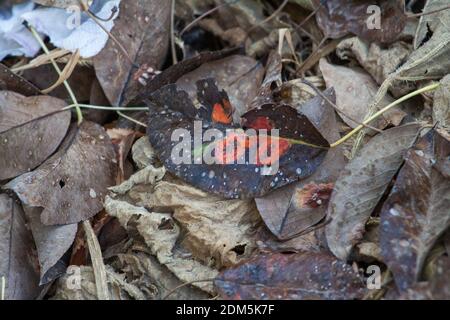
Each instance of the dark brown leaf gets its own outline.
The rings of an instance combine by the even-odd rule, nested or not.
[[[438,238],[450,225],[450,180],[444,176],[437,165],[439,159],[449,163],[450,149],[450,142],[440,135],[435,130],[431,130],[414,145],[407,153],[405,162],[398,176],[393,190],[384,204],[381,215],[380,234],[380,242],[384,261],[393,273],[398,288],[403,291],[410,287],[420,278],[423,265],[429,251],[433,246]]]
[[[33,207],[44,207],[41,217],[41,222],[46,225],[72,224],[88,219],[100,211],[103,207],[102,203],[107,192],[107,187],[114,185],[116,174],[116,163],[115,152],[112,144],[104,129],[96,124],[87,121],[82,123],[80,127],[73,126],[57,153],[32,172],[23,175],[8,183],[5,188],[13,190],[25,205]]]
[[[352,33],[367,41],[371,42],[390,43],[395,41],[403,29],[406,23],[406,17],[404,13],[403,1],[397,0],[379,0],[375,3],[369,0],[328,0],[326,1],[314,0],[316,7],[321,6],[316,15],[317,23],[327,37],[334,39],[340,38],[350,33]],[[379,10],[381,17],[377,17],[377,10]]]
[[[328,300],[343,299],[352,299],[363,298],[365,285],[359,274],[355,272],[351,266],[329,255],[321,253],[306,252],[294,254],[264,254],[236,267],[225,270],[213,281],[221,297],[225,299],[245,299],[259,300],[300,299],[311,300],[324,299]]]
[[[35,168],[47,159],[58,147],[66,134],[69,127],[71,115],[69,111],[59,112],[65,105],[64,101],[54,98],[46,96],[26,97],[16,93],[8,91],[0,91],[0,155],[0,181],[12,178]]]
[[[352,248],[363,236],[365,229],[365,225],[373,210],[381,198],[391,180],[397,172],[403,161],[404,154],[415,140],[420,126],[415,123],[389,129],[377,135],[369,141],[353,159],[348,163],[336,182],[328,208],[328,215],[332,220],[326,227],[326,235],[329,248],[339,259],[346,260]]]
[[[27,96],[40,95],[40,90],[22,77],[14,73],[8,68],[4,65],[0,63],[0,90],[6,90],[13,91],[20,94]]]
[[[274,191],[262,198],[255,198],[258,210],[267,226],[278,239],[287,239],[301,232],[319,222],[326,214],[326,210],[329,198],[335,181],[345,163],[341,148],[340,147],[331,149],[318,169],[313,175],[303,180],[296,183]],[[330,143],[340,138],[334,110],[322,97],[318,96],[298,108],[302,111]],[[333,89],[329,89],[323,93],[329,100],[334,102],[335,98]]]
[[[93,58],[94,67],[99,81],[111,104],[115,106],[122,106],[125,100],[129,101],[136,97],[142,86],[139,81],[140,76],[149,69],[159,70],[164,62],[169,44],[171,1],[145,0],[137,0],[135,1],[122,1],[120,5],[120,14],[116,21],[111,33],[123,46],[134,63],[138,65],[139,69],[132,65],[114,41],[110,38],[105,48],[98,55]]]
[[[42,285],[51,282],[64,273],[65,269],[60,267],[59,261],[72,246],[78,226],[77,224],[72,224],[61,226],[47,226],[42,224],[40,218],[42,212],[42,208],[38,208],[24,207],[25,214],[29,222],[29,226],[31,230],[36,246],[40,267],[40,284]]]
[[[39,286],[39,274],[33,239],[31,233],[27,228],[24,214],[20,206],[15,201],[4,194],[0,194],[0,285],[2,276],[5,281],[6,285],[5,299],[12,300],[24,300],[35,299],[38,295],[40,291]]]

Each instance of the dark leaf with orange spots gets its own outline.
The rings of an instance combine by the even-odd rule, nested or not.
[[[261,300],[284,299],[306,299],[310,300],[325,299],[329,300],[342,299],[355,299],[364,297],[365,285],[359,274],[355,272],[351,266],[327,254],[311,252],[301,252],[294,254],[281,254],[277,253],[260,255],[253,259],[236,267],[223,271],[214,282],[220,296],[225,299]]]
[[[213,79],[197,81],[197,99],[200,106],[198,110],[186,92],[178,90],[176,85],[169,85],[155,92],[149,101],[150,111],[148,132],[151,143],[169,171],[189,183],[203,190],[229,198],[250,198],[264,195],[275,189],[311,175],[324,159],[329,145],[308,118],[290,106],[270,103],[251,110],[242,116],[242,126],[232,122],[233,109],[229,102],[226,92],[219,91]],[[271,130],[278,130],[278,136],[273,136],[277,132]]]

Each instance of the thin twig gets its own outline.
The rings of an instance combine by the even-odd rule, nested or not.
[[[251,33],[252,32],[259,27],[265,24],[277,16],[283,9],[287,4],[290,1],[288,0],[284,0],[282,4],[268,17],[262,21],[257,24],[253,26],[247,31],[247,35],[245,40],[248,39],[248,38]]]
[[[78,48],[75,53],[72,54],[69,60],[58,79],[53,85],[46,89],[40,91],[44,94],[48,94],[49,93],[58,87],[65,81],[69,79],[78,63],[80,59],[80,53]]]
[[[362,123],[367,124],[374,120],[383,114],[387,111],[401,103],[415,96],[425,92],[434,90],[438,88],[440,84],[436,82],[435,84],[429,85],[425,87],[412,92],[396,100],[385,107],[381,109],[366,120]],[[348,134],[337,141],[330,145],[330,147],[335,147],[341,144],[351,138],[355,134],[365,127],[362,125],[360,125],[355,128]]]
[[[79,126],[82,122],[83,120],[83,115],[82,113],[75,95],[67,81],[68,80],[64,80],[64,85],[72,101],[75,106],[77,116],[78,124]],[[30,26],[30,30],[33,35],[36,39],[46,54],[49,55],[50,53],[49,49],[47,47],[44,42],[33,27]],[[61,76],[62,72],[59,67],[55,60],[52,58],[50,58],[53,66],[57,73]]]
[[[112,111],[148,111],[148,107],[116,107],[102,106],[83,104],[79,104],[79,107],[89,109],[101,110]],[[72,104],[63,108],[62,110],[67,110],[71,109],[75,107],[76,106]]]
[[[95,278],[95,283],[97,291],[97,296],[99,300],[110,300],[109,292],[108,288],[106,272],[106,268],[104,264],[101,250],[100,245],[93,229],[89,220],[85,220],[83,223],[83,228],[85,233],[89,251],[93,267],[94,274]]]
[[[171,11],[171,23],[170,27],[171,35],[171,47],[172,59],[172,63],[175,64],[178,62],[176,50],[175,37],[175,12],[176,0],[172,0]]]
[[[447,6],[434,10],[428,12],[424,12],[415,14],[413,14],[405,12],[405,13],[408,18],[418,17],[433,14],[446,10],[450,9],[450,5],[447,5]]]
[[[212,282],[217,279],[213,278],[209,278],[211,279],[207,279],[195,280],[184,283],[174,288],[167,293],[162,299],[163,300],[165,300],[176,291],[184,287],[195,283],[208,282]]]
[[[237,2],[241,0],[235,0],[237,1],[227,2],[223,3],[207,11],[195,19],[186,26],[180,33],[180,37],[186,32],[190,30],[193,26],[201,20],[215,12],[221,8]]]
[[[131,117],[124,114],[120,111],[116,111],[118,115],[128,120],[141,126],[146,128],[147,126],[147,125]]]
[[[132,66],[139,68],[140,66],[132,59],[127,51],[118,39],[109,31],[104,27],[102,23],[98,20],[96,16],[95,16],[88,10],[86,12],[89,17],[94,20],[94,21],[104,32],[108,34],[108,35],[114,42],[119,48],[127,59],[128,59]]]

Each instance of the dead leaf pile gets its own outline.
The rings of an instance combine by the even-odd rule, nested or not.
[[[240,1],[72,0],[9,0],[0,2],[0,300],[31,299],[76,300],[177,300],[236,299],[271,300],[450,299],[450,59],[450,12],[448,0],[405,1],[307,0]]]

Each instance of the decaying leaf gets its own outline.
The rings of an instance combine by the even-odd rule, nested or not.
[[[326,1],[314,0],[315,7],[319,7],[316,17],[317,23],[327,37],[335,39],[340,38],[350,33],[354,34],[365,40],[372,42],[391,43],[397,39],[406,24],[406,17],[404,13],[404,8],[403,1],[397,0],[380,0],[374,5],[373,1],[365,0],[328,0]]]
[[[177,85],[169,85],[155,92],[148,102],[150,110],[149,123],[147,130],[150,142],[168,171],[201,189],[228,198],[250,198],[265,195],[270,191],[311,175],[323,160],[327,151],[328,143],[317,130],[307,117],[289,105],[268,103],[249,111],[242,116],[242,127],[232,123],[233,108],[225,91],[219,91],[213,78],[197,81],[197,98],[203,107],[197,109],[186,92],[178,90]],[[241,129],[266,130],[266,134],[252,135]],[[270,129],[278,129],[279,136],[272,138]],[[299,139],[305,142],[300,144],[292,143],[290,139]],[[207,130],[213,137],[206,138]],[[210,156],[213,161],[205,161]]]
[[[351,266],[329,255],[321,253],[303,252],[294,254],[263,254],[234,268],[223,271],[216,279],[214,283],[222,298],[229,299],[249,299],[260,300],[283,299],[300,299],[311,300],[326,299],[330,300],[343,299],[354,299],[361,298],[365,291],[365,285],[361,277],[355,272]]]
[[[31,233],[27,228],[24,214],[20,206],[12,199],[4,194],[0,194],[0,283],[4,279],[6,286],[5,299],[10,300],[20,300],[35,299],[38,295],[40,291],[39,286],[39,274],[38,267],[33,240]]]
[[[255,199],[258,210],[267,226],[278,239],[287,239],[305,230],[320,221],[325,216],[329,197],[333,188],[333,183],[339,174],[345,163],[341,148],[337,147],[330,150],[326,156],[324,161],[313,175],[305,179],[274,191],[264,197]],[[330,143],[339,139],[339,133],[334,110],[322,97],[317,96],[306,103],[298,106],[298,109],[303,112]],[[335,97],[333,89],[329,89],[323,93],[330,101],[335,102]]]
[[[432,35],[437,32],[448,31],[448,24],[450,20],[450,12],[448,9],[436,12],[433,14],[426,15],[422,15],[420,18],[419,24],[416,30],[414,41],[414,49],[416,49],[429,39],[430,35]],[[445,8],[448,4],[448,0],[427,0],[425,5],[422,11],[425,13]]]
[[[78,228],[77,224],[72,224],[61,226],[49,226],[43,225],[40,219],[42,211],[42,209],[40,208],[23,207],[36,245],[40,268],[40,285],[48,283],[59,277],[59,276],[66,271],[58,263],[63,256],[71,247],[74,240]]]
[[[346,123],[353,128],[364,120],[368,112],[368,106],[377,92],[378,87],[371,77],[361,69],[329,64],[325,59],[321,59],[319,66],[328,88],[333,87],[336,93],[336,104],[344,114],[339,114]],[[399,124],[406,114],[398,108],[392,109],[385,113],[383,117],[373,123],[373,126],[382,129],[391,124],[395,126]],[[393,101],[392,97],[385,96],[380,105],[384,107]],[[345,116],[346,115],[359,122],[357,123]]]
[[[384,204],[381,212],[380,239],[382,254],[385,262],[393,273],[398,288],[403,291],[415,284],[420,278],[424,262],[427,255],[439,236],[450,226],[450,217],[449,213],[450,201],[450,180],[441,173],[439,166],[434,165],[440,160],[449,163],[450,149],[450,142],[433,129],[423,137],[407,152],[405,163],[399,173],[394,187],[388,198]]]
[[[355,58],[360,65],[366,70],[380,86],[386,78],[403,64],[410,54],[412,50],[411,45],[402,41],[398,41],[386,47],[380,45],[376,43],[369,43],[364,41],[357,37],[351,37],[340,42],[336,49],[336,54],[342,59],[346,59]],[[408,82],[398,81],[389,89],[393,96],[398,97],[402,96],[410,92],[414,85]]]
[[[433,122],[438,124],[443,127],[450,128],[450,75],[446,75],[440,82],[441,84],[434,94],[433,111]]]
[[[239,122],[239,117],[247,111],[247,107],[257,94],[264,72],[264,70],[260,63],[250,57],[239,55],[234,55],[223,59],[205,63],[202,66],[178,79],[177,84],[180,89],[187,92],[191,99],[195,99],[197,94],[196,82],[202,79],[209,78],[216,78],[218,86],[226,91],[230,99],[230,102],[235,108],[234,118],[235,122]]]
[[[0,91],[0,181],[12,178],[29,171],[35,168],[45,161],[58,147],[65,136],[69,127],[71,116],[70,111],[61,112],[61,109],[65,106],[65,102],[59,99],[46,96],[26,97],[16,93],[8,91]]]
[[[120,5],[120,14],[111,33],[121,44],[126,50],[129,57],[138,65],[138,69],[126,58],[115,42],[110,38],[106,46],[99,54],[94,57],[94,65],[98,79],[111,104],[115,106],[122,106],[124,100],[136,98],[142,84],[138,81],[149,81],[143,75],[160,69],[165,60],[169,42],[170,17],[171,5],[169,1],[143,0],[122,1]]]
[[[170,214],[164,214],[148,211],[142,207],[138,207],[123,201],[117,200],[107,197],[105,203],[105,208],[110,215],[119,219],[122,226],[131,232],[135,229],[144,240],[152,254],[156,256],[159,262],[164,265],[181,280],[187,282],[202,279],[216,277],[217,271],[201,263],[189,255],[180,250],[176,250],[177,241],[180,235],[180,228],[173,220]],[[208,292],[212,292],[212,285],[205,283],[197,283],[198,287]]]
[[[391,180],[397,172],[403,161],[404,154],[416,139],[420,126],[415,123],[389,129],[375,136],[360,150],[359,154],[352,159],[341,173],[335,184],[328,208],[328,215],[332,220],[326,227],[326,236],[329,248],[337,257],[343,260],[347,259],[353,246],[363,237],[365,225],[373,210],[382,196]]]
[[[73,126],[57,153],[50,158],[34,171],[23,175],[8,183],[5,188],[13,190],[25,205],[32,207],[44,207],[41,217],[41,222],[45,225],[71,224],[88,219],[100,211],[103,207],[102,203],[107,192],[107,187],[114,185],[116,174],[116,165],[115,152],[111,142],[104,129],[96,124],[85,121],[79,127]]]
[[[8,68],[4,65],[0,63],[0,90],[12,91],[25,96],[29,96],[40,95],[40,90],[22,77],[14,73]]]

